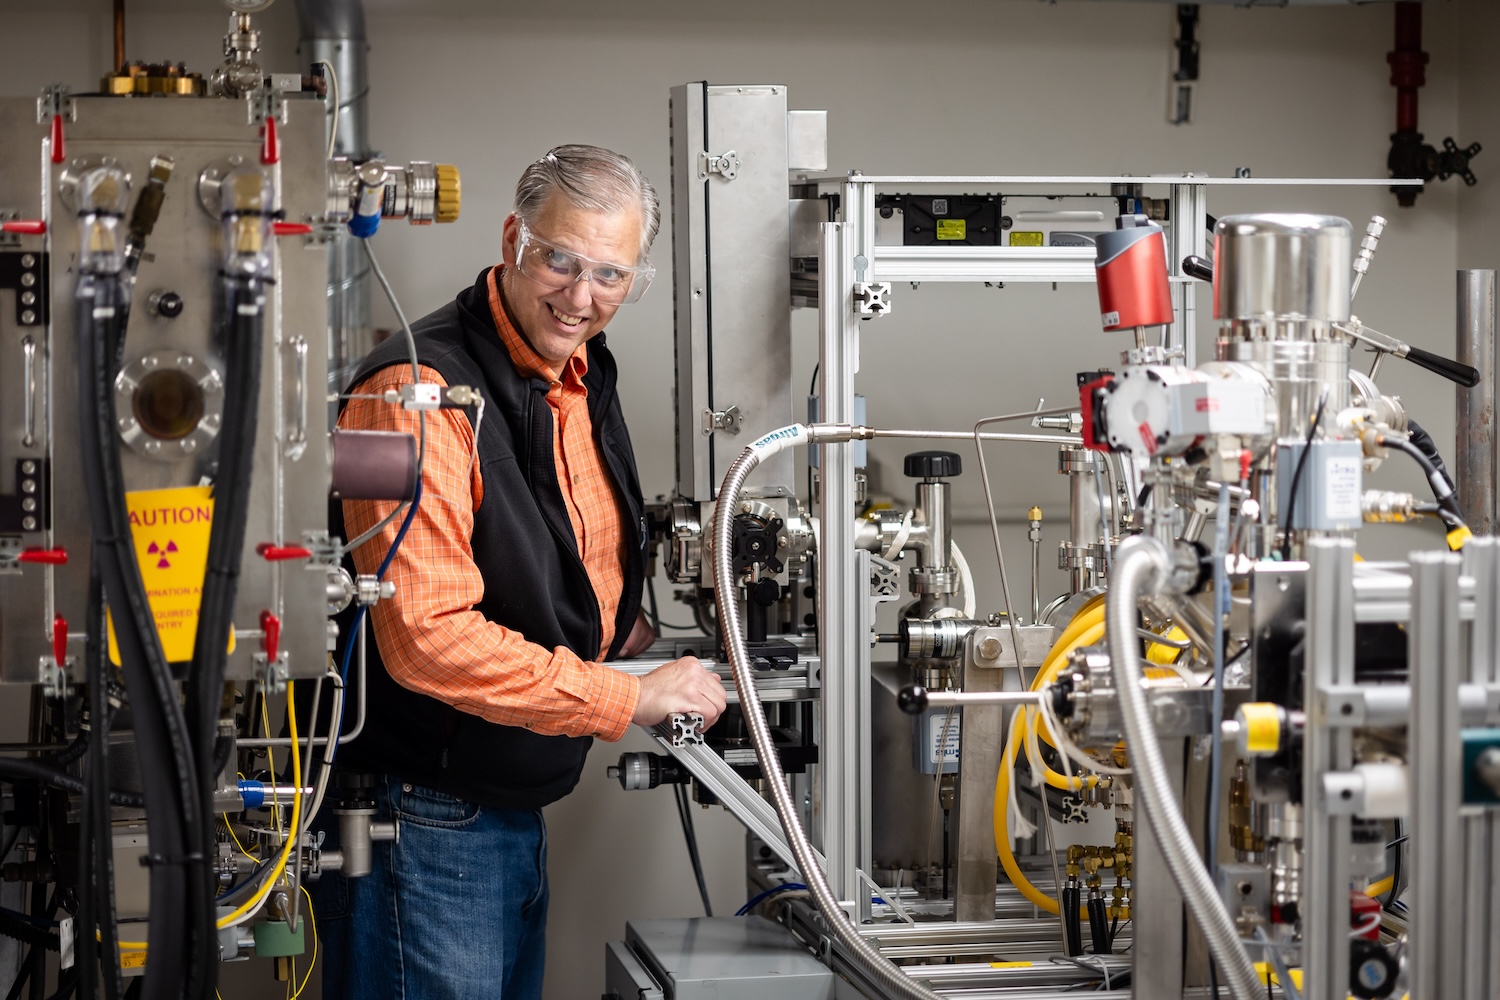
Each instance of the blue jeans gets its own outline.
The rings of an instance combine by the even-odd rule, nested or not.
[[[329,872],[311,886],[320,944],[323,996],[329,1000],[540,1000],[545,950],[545,921],[548,902],[545,829],[540,811],[484,808],[429,789],[382,775],[375,784],[376,820],[397,820],[399,840],[374,843],[371,875],[353,880]],[[324,848],[338,848],[338,818],[326,807],[318,825],[327,832]]]

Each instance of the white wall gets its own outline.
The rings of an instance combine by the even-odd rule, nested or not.
[[[1395,106],[1386,63],[1394,20],[1389,7],[1242,10],[1204,7],[1196,124],[1176,129],[1164,123],[1173,8],[1165,4],[1040,3],[1029,0],[931,0],[917,8],[904,2],[705,4],[684,0],[628,5],[579,0],[549,8],[452,0],[418,4],[369,0],[372,139],[390,157],[454,161],[464,172],[464,214],[453,227],[382,231],[383,260],[410,316],[438,306],[497,256],[498,225],[521,167],[554,143],[585,140],[626,151],[668,195],[668,89],[686,81],[786,84],[794,107],[829,109],[831,168],[871,173],[1076,174],[1202,171],[1221,176],[1247,165],[1259,176],[1382,177]],[[874,423],[964,429],[984,415],[1072,399],[1072,372],[1113,362],[1121,342],[1099,332],[1092,289],[929,287],[895,290],[895,314],[866,326],[861,379]],[[602,989],[602,947],[631,917],[696,914],[699,908],[668,792],[626,795],[602,776],[616,748],[598,747],[579,791],[550,810],[553,895],[548,1000],[591,998]],[[1492,204],[1499,182],[1479,158],[1480,188],[1435,187],[1404,211],[1384,189],[1258,189],[1211,195],[1209,211],[1303,209],[1345,215],[1359,228],[1372,213],[1392,220],[1357,307],[1366,322],[1441,353],[1451,351],[1460,217],[1468,246],[1495,263]],[[0,0],[7,56],[0,64],[0,93],[29,93],[52,79],[90,89],[109,59],[108,9],[100,0],[55,0],[44,13],[23,0]],[[1476,15],[1495,20],[1490,3],[1427,3],[1428,85],[1420,95],[1426,136],[1495,143],[1496,72],[1484,67],[1488,37],[1469,26]],[[642,303],[622,311],[611,332],[647,493],[668,492],[673,483],[670,287],[663,281]],[[130,56],[186,60],[205,72],[217,63],[224,16],[184,0],[132,0]],[[990,454],[1003,515],[1040,503],[1052,526],[1064,521],[1066,492],[1051,451],[996,447]],[[698,817],[717,912],[731,912],[743,899],[740,828],[716,809]],[[968,467],[956,490],[960,542],[972,557],[984,610],[1001,603],[971,449],[959,449]],[[1381,384],[1401,394],[1447,452],[1452,448],[1452,391],[1433,376],[1392,361]],[[262,17],[269,65],[292,69],[296,18],[286,0]],[[804,312],[795,320],[795,386],[806,386],[816,354],[814,318]],[[898,446],[876,449],[875,486],[905,498]],[[1026,590],[1024,530],[1007,528],[1013,594]],[[1415,540],[1411,533],[1361,542],[1366,551],[1400,553]],[[1420,492],[1420,479],[1399,467],[1376,481]],[[1478,88],[1459,97],[1461,53]],[[670,244],[664,237],[654,256],[669,268]],[[1062,577],[1050,570],[1044,591],[1056,590]],[[1207,323],[1199,352],[1211,350]],[[647,748],[635,735],[622,748]]]

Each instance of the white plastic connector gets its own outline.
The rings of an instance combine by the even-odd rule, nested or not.
[[[383,397],[387,403],[398,404],[407,411],[428,410],[436,410],[441,407],[443,387],[433,383],[418,383],[416,384],[404,384],[394,390],[386,390]]]

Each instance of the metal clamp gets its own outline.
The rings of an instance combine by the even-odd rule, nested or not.
[[[61,699],[66,693],[67,687],[65,666],[58,663],[53,654],[43,654],[39,660],[38,680],[41,685],[44,698],[51,700]],[[64,663],[71,665],[74,659],[69,656]]]
[[[699,713],[675,713],[670,716],[669,721],[672,730],[671,743],[673,747],[681,747],[689,745],[700,745],[704,743],[703,735],[704,721],[703,715]]]
[[[341,565],[344,553],[342,542],[331,536],[325,531],[305,531],[302,536],[303,547],[311,553],[306,564],[308,568],[322,567],[326,568],[337,567]]]
[[[284,693],[290,676],[289,653],[282,649],[273,661],[263,652],[253,653],[252,660],[254,670],[259,673],[269,692],[275,694]]]
[[[862,316],[887,316],[891,310],[890,297],[891,286],[889,282],[861,282],[853,284],[853,296],[856,312]]]
[[[704,436],[709,436],[718,431],[722,431],[731,436],[736,435],[740,432],[743,413],[737,405],[731,405],[721,411],[716,411],[706,407],[701,414],[701,431]]]
[[[699,155],[699,166],[698,175],[700,180],[706,180],[710,174],[720,174],[727,182],[735,179],[741,166],[741,162],[735,151],[731,149],[719,155],[713,155],[703,151]]]

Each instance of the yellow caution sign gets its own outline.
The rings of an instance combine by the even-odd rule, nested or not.
[[[164,652],[168,662],[183,662],[192,660],[198,622],[214,507],[211,487],[189,487],[126,493],[126,504],[137,559]],[[109,656],[118,666],[120,659],[111,617],[108,629]],[[229,650],[234,651],[233,628],[229,635]]]
[[[966,239],[966,219],[937,219],[936,224],[936,238],[941,241],[961,241]]]
[[[1009,234],[1008,244],[1011,246],[1040,247],[1045,245],[1044,233],[1037,231],[1014,231]]]
[[[144,969],[147,957],[146,949],[128,950],[122,949],[120,953],[120,965],[122,969]]]

